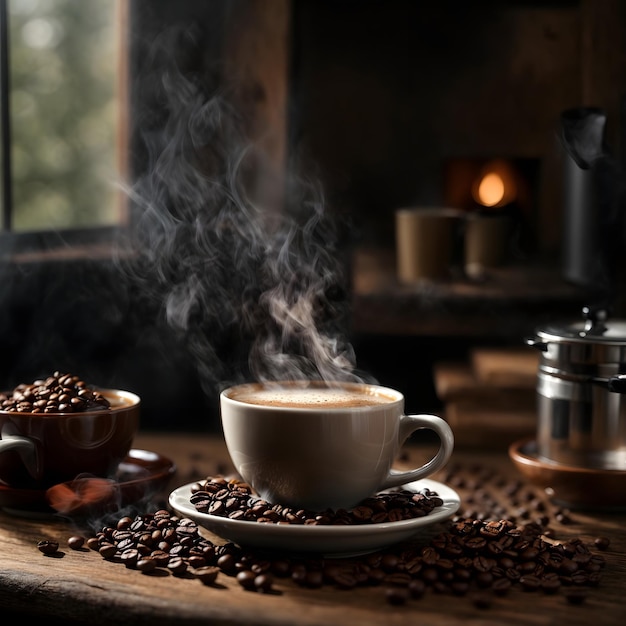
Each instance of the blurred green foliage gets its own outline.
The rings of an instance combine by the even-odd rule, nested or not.
[[[9,0],[9,49],[11,98],[10,104],[12,142],[13,196],[13,231],[29,231],[111,225],[119,222],[118,193],[117,146],[119,26],[116,22],[116,0]]]

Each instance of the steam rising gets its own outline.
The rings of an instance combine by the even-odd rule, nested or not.
[[[167,323],[183,337],[196,360],[203,385],[240,379],[271,380],[303,379],[356,380],[355,355],[343,332],[347,304],[340,224],[325,209],[325,200],[319,184],[296,175],[293,163],[286,185],[280,178],[277,183],[282,204],[254,197],[260,173],[272,171],[259,144],[251,141],[246,132],[247,121],[235,107],[226,91],[210,87],[211,79],[184,70],[179,64],[169,63],[164,70],[155,71],[152,96],[158,101],[159,118],[143,120],[142,138],[147,150],[148,168],[129,192],[137,214],[132,245],[140,256],[126,267],[144,293],[161,304]],[[173,58],[170,39],[167,51],[168,59]]]

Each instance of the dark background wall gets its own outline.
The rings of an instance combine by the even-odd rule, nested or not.
[[[439,3],[334,0],[172,2],[165,0],[134,0],[131,16],[132,35],[130,52],[131,100],[129,146],[132,178],[141,178],[152,166],[148,141],[159,133],[166,119],[158,85],[159,60],[154,46],[168,40],[172,24],[195,41],[171,53],[211,91],[236,76],[240,86],[238,101],[250,134],[265,137],[271,159],[262,172],[274,175],[286,166],[286,154],[299,153],[323,182],[329,210],[347,218],[346,250],[359,243],[392,246],[392,210],[407,203],[437,203],[443,199],[444,165],[449,157],[502,156],[532,158],[539,164],[540,183],[532,216],[541,248],[553,262],[560,245],[559,167],[555,146],[555,124],[561,110],[574,105],[600,105],[610,112],[611,143],[619,145],[624,29],[620,2],[517,2]],[[26,261],[5,248],[0,270],[0,382],[6,390],[57,369],[74,372],[95,385],[127,388],[142,395],[144,428],[217,429],[217,383],[204,380],[186,334],[166,322],[162,302],[104,255],[49,259],[49,255]],[[438,408],[424,365],[434,358],[463,356],[477,338],[354,336],[359,363],[383,383],[401,387],[426,410]],[[231,336],[214,337],[218,358],[225,362],[224,378],[245,369],[245,339]],[[257,193],[282,195],[280,177],[274,186],[255,180]],[[429,357],[416,363],[415,354]]]

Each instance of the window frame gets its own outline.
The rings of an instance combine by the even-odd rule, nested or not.
[[[0,169],[1,183],[0,260],[20,261],[53,259],[109,257],[113,254],[113,244],[128,228],[130,221],[130,204],[126,194],[120,190],[115,194],[119,217],[119,223],[112,225],[70,228],[51,228],[21,232],[14,231],[12,227],[13,215],[12,137],[10,95],[10,55],[8,19],[8,0],[0,0]],[[127,180],[130,173],[129,150],[129,88],[128,84],[130,57],[130,0],[115,0],[115,20],[118,26],[118,67],[116,88],[118,95],[118,129],[116,135],[117,168],[123,180]]]

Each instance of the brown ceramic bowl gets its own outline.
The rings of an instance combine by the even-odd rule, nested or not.
[[[121,461],[127,456],[139,428],[140,398],[131,392],[109,389],[97,389],[110,403],[110,408],[91,411],[70,413],[22,413],[11,411],[0,411],[0,483],[13,488],[26,489],[41,489],[85,475],[107,478],[114,476]]]
[[[606,511],[615,510],[626,510],[626,471],[594,469],[569,466],[540,459],[537,454],[537,446],[535,440],[527,439],[512,444],[509,448],[509,456],[523,476],[534,484],[549,490],[551,499],[556,503],[573,509]]]

